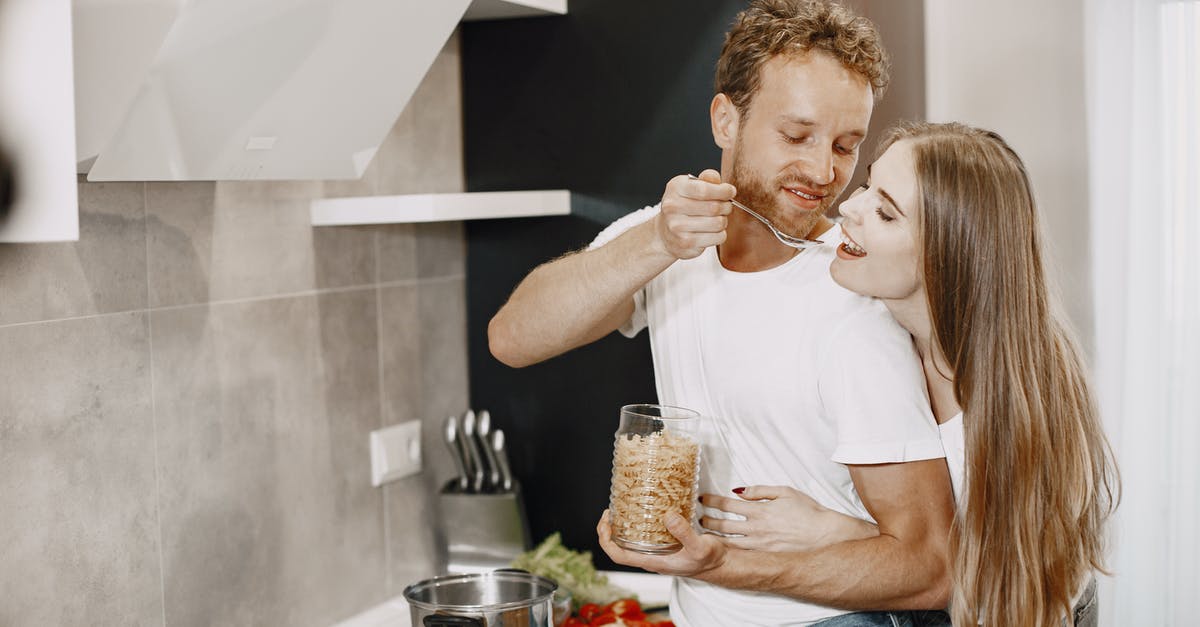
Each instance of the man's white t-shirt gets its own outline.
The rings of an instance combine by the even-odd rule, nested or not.
[[[635,295],[635,312],[620,331],[630,337],[649,327],[659,402],[700,411],[713,439],[704,446],[704,489],[725,492],[740,485],[782,485],[797,488],[828,508],[874,522],[856,492],[846,464],[878,464],[944,457],[939,431],[931,413],[920,363],[908,333],[896,323],[882,303],[838,287],[828,272],[841,231],[837,225],[819,237],[828,244],[803,251],[784,264],[762,272],[735,273],[723,267],[713,246],[694,259],[677,261]],[[847,612],[776,595],[732,590],[689,579],[676,578],[671,601],[671,616],[679,626],[804,625]],[[618,220],[595,239],[593,249],[657,214],[659,207],[649,207]]]

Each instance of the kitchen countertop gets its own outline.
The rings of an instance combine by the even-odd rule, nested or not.
[[[657,607],[669,605],[670,595],[673,577],[651,573],[615,571],[599,571],[608,577],[611,584],[631,590],[638,595],[640,604],[644,607]]]

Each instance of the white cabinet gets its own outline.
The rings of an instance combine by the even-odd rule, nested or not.
[[[42,242],[79,240],[78,201],[75,162],[74,104],[73,99],[71,9],[70,0],[6,0],[0,3],[0,139],[14,164],[15,202],[6,219],[0,222],[0,242]]]

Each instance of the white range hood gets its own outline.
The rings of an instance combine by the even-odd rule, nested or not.
[[[345,179],[360,177],[443,45],[472,4],[471,0],[73,0],[76,76],[77,168],[93,181]],[[478,20],[564,12],[566,0],[478,0],[470,15]]]

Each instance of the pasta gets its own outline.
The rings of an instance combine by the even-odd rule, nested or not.
[[[667,513],[674,511],[691,521],[695,510],[699,463],[699,445],[690,437],[668,431],[661,431],[648,435],[618,434],[614,448],[613,471],[610,498],[610,518],[615,542],[629,549],[653,553],[665,553],[677,550],[682,546],[667,529],[664,520]]]

